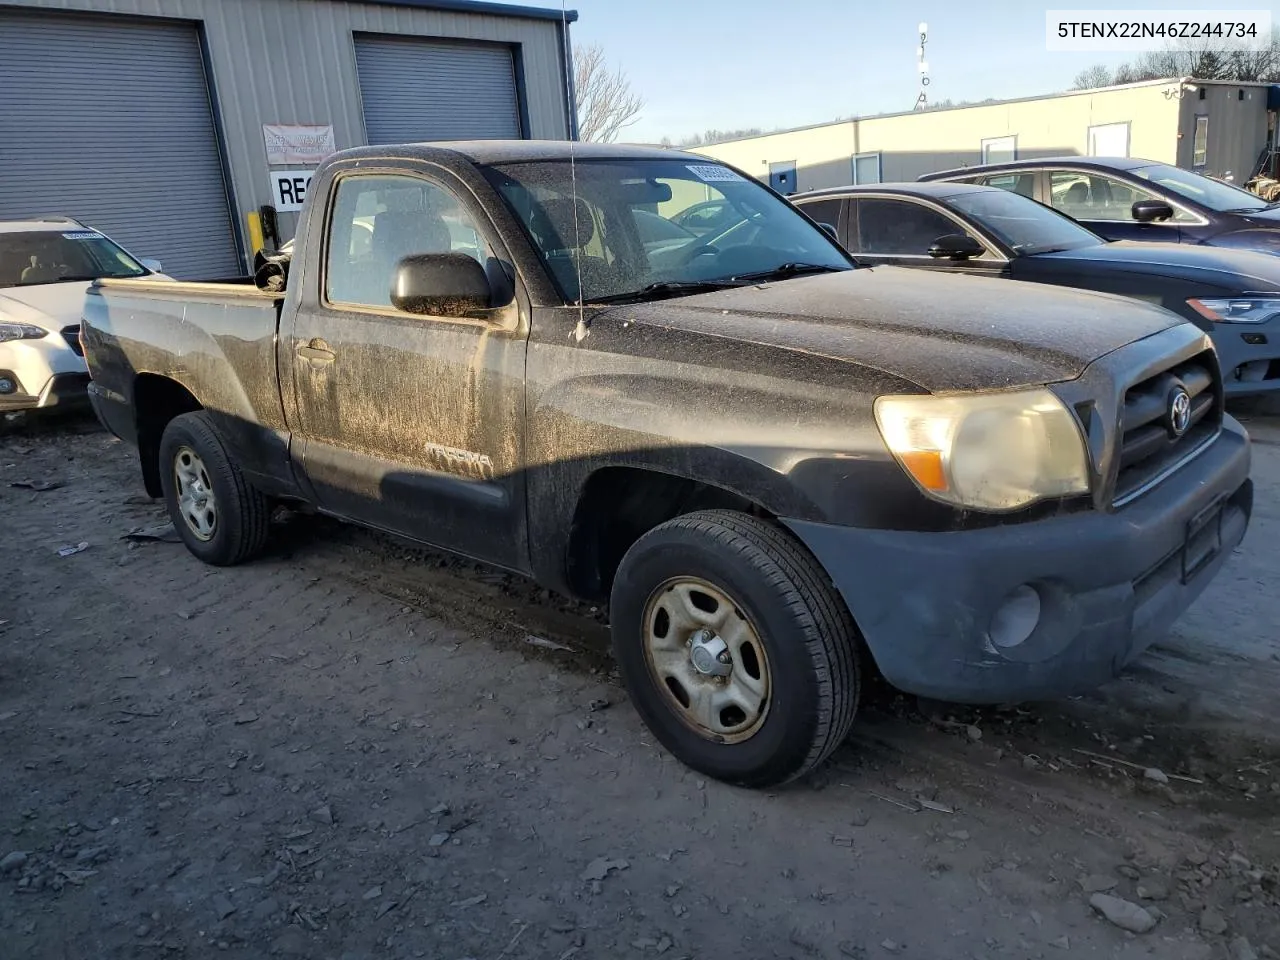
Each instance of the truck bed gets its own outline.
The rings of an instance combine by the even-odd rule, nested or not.
[[[180,282],[137,279],[103,280],[89,286],[84,309],[86,335],[95,338],[95,388],[130,398],[141,376],[154,375],[177,381],[204,407],[239,422],[283,432],[284,421],[276,370],[276,335],[284,293],[265,292],[247,278],[240,282]]]

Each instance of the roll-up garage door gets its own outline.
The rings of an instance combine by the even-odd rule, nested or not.
[[[198,35],[195,26],[103,16],[88,17],[49,13],[0,12],[0,219],[66,214],[110,235],[137,256],[160,259],[166,272],[187,279],[225,277],[241,273]]]
[[[377,35],[358,35],[355,39],[358,72],[368,143],[376,144],[468,139],[519,138],[521,134],[513,58],[509,46],[446,42]]]

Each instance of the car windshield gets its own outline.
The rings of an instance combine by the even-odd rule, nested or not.
[[[1027,255],[1080,248],[1104,243],[1102,239],[1073,220],[1027,197],[999,189],[993,189],[953,196],[946,200],[951,206],[991,233],[1018,254]]]
[[[1270,205],[1257,196],[1237,187],[1168,165],[1155,164],[1135,169],[1131,172],[1139,177],[1161,186],[1172,192],[1217,212],[1248,212],[1265,209]]]
[[[121,248],[100,233],[82,228],[55,230],[38,230],[0,233],[0,288],[111,278],[139,277],[149,273],[142,265]]]
[[[567,160],[504,164],[484,171],[518,219],[567,303],[654,298],[759,279],[852,268],[852,262],[832,240],[781,199],[757,183],[720,164],[679,159],[589,159],[572,164]],[[711,202],[733,214],[719,217],[717,225],[701,233],[680,222],[681,215],[695,207],[706,211]]]

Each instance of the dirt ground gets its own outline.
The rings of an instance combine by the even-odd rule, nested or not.
[[[492,960],[646,957],[831,958],[1247,958],[1280,956],[1280,630],[1280,418],[1254,417],[1257,508],[1249,538],[1202,600],[1125,677],[1086,699],[978,711],[923,703],[873,688],[849,742],[809,780],[772,792],[746,792],[699,779],[656,747],[627,703],[607,657],[605,618],[510,577],[310,516],[282,516],[268,558],[228,571],[201,566],[176,542],[122,538],[165,521],[162,507],[144,497],[132,452],[85,419],[18,427],[0,437],[0,542],[8,552],[0,588],[0,958],[422,958]],[[1095,892],[1136,904],[1127,923],[1153,930],[1129,933],[1089,906]]]

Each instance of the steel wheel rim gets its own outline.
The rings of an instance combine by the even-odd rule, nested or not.
[[[174,456],[173,468],[176,496],[179,512],[188,528],[199,540],[207,542],[216,535],[218,516],[217,503],[207,469],[201,458],[192,448],[184,445],[177,450]]]
[[[719,743],[739,743],[757,734],[769,712],[771,675],[767,652],[758,630],[736,602],[722,589],[699,577],[675,577],[656,587],[646,603],[643,624],[643,643],[647,668],[663,699],[684,724],[706,739]],[[729,671],[721,677],[704,672],[711,655],[723,644],[725,655],[710,664],[712,669]],[[703,664],[695,663],[695,653]]]

